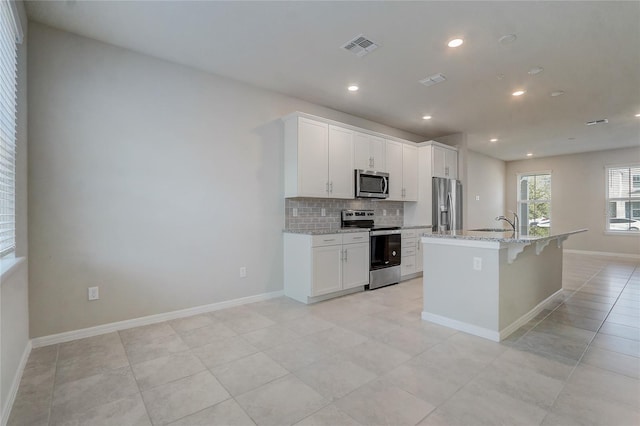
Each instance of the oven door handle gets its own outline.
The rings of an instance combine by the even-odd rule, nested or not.
[[[396,234],[401,234],[401,230],[381,230],[379,231],[370,231],[370,236],[393,235]]]

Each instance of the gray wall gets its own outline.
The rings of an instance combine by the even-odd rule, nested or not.
[[[29,343],[28,282],[28,265],[26,257],[28,252],[27,239],[27,52],[27,42],[28,24],[23,2],[16,2],[21,21],[24,37],[23,43],[18,46],[17,74],[18,78],[17,96],[16,161],[16,256],[21,258],[21,262],[7,272],[6,265],[15,261],[15,259],[2,259],[2,275],[0,279],[0,421],[8,419],[10,397],[17,388],[20,378],[17,374]]]
[[[250,86],[33,23],[30,28],[29,71],[29,191],[30,297],[31,337],[37,337],[112,322],[275,291],[283,290],[282,230],[284,226],[282,116],[297,110],[417,142],[421,137]],[[100,301],[86,301],[87,286],[100,286]],[[246,266],[248,278],[239,279],[239,267]]]
[[[506,166],[505,162],[473,151],[467,151],[467,184],[465,192],[465,200],[467,212],[467,221],[464,227],[468,229],[501,226],[495,222],[495,217],[506,213],[505,204],[505,180]],[[477,195],[480,200],[475,200]]]
[[[640,149],[636,148],[621,149],[507,162],[506,169],[506,207],[515,211],[516,201],[516,181],[518,173],[551,170],[552,174],[552,225],[563,229],[574,228],[589,228],[588,232],[572,236],[563,245],[567,249],[640,255],[640,235],[606,235],[604,231],[605,227],[606,197],[605,166],[640,163]]]

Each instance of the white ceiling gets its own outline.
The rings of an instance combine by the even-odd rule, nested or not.
[[[78,34],[266,88],[424,136],[425,140],[458,132],[466,132],[470,149],[505,160],[522,159],[530,151],[537,157],[640,145],[640,81],[640,2],[517,2],[411,2],[391,1],[291,2],[71,1],[26,2],[29,19]],[[340,48],[345,42],[362,33],[381,46],[362,59]],[[448,80],[430,88],[417,81],[435,73],[443,73]],[[446,47],[448,39],[462,37],[466,42],[456,50]],[[502,45],[497,40],[506,34],[517,34],[516,42]],[[608,118],[609,124],[586,126],[586,121]],[[355,82],[362,88],[356,93],[347,92],[346,87]],[[538,65],[545,70],[534,77],[527,71]],[[510,94],[521,87],[528,92],[518,99]],[[564,90],[564,96],[550,97],[551,91]],[[430,121],[421,120],[423,115],[434,116]]]

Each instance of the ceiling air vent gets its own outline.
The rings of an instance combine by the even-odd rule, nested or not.
[[[366,37],[362,33],[342,46],[340,47],[346,50],[355,54],[356,56],[361,57],[371,52],[379,47],[376,43]]]
[[[606,124],[608,123],[608,119],[599,119],[601,120],[597,120],[586,122],[586,125],[590,126],[595,125],[602,124]]]
[[[442,82],[446,81],[446,77],[442,74],[438,73],[425,78],[426,79],[419,80],[420,83],[428,87]]]

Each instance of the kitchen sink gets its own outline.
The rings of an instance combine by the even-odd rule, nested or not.
[[[470,231],[490,232],[513,232],[513,230],[512,229],[496,228],[482,228],[478,229],[471,229]]]

